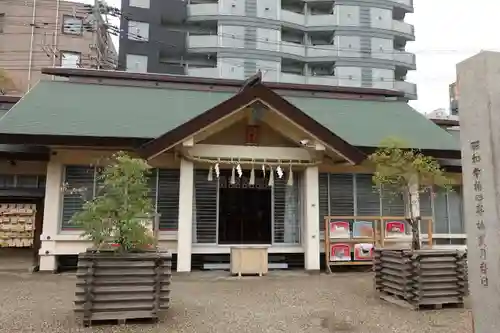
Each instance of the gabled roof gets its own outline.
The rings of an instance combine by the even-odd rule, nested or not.
[[[305,130],[318,138],[325,143],[331,148],[348,160],[355,164],[363,161],[366,157],[362,152],[357,149],[286,100],[265,86],[258,80],[254,85],[246,86],[240,92],[196,117],[181,125],[165,133],[156,139],[149,142],[139,149],[139,154],[145,158],[149,158],[162,152],[172,147],[183,140],[207,127],[216,121],[233,113],[256,100],[263,102],[296,124],[300,124]]]
[[[170,83],[166,86],[151,84],[140,86],[129,81],[110,84],[97,82],[93,84],[62,81],[41,81],[0,119],[0,142],[4,143],[60,145],[101,145],[105,143],[116,147],[120,141],[136,147],[175,129],[231,98],[237,93],[236,89],[230,90],[208,85],[204,87]],[[321,124],[322,131],[329,131],[351,145],[359,148],[377,147],[380,141],[388,136],[396,136],[406,141],[411,147],[428,151],[460,151],[459,143],[448,133],[403,102],[376,99],[368,100],[355,100],[353,95],[344,94],[340,96],[317,92],[299,93],[295,91],[267,89],[267,95],[283,97],[280,103],[300,109],[310,121]]]

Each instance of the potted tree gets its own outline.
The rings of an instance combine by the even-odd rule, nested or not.
[[[376,273],[376,289],[381,292],[381,297],[387,300],[417,308],[423,305],[463,304],[463,298],[466,293],[466,260],[465,253],[454,250],[442,250],[432,249],[432,243],[425,249],[421,249],[420,230],[419,193],[435,188],[440,188],[446,191],[451,191],[450,181],[436,159],[426,156],[416,149],[407,149],[405,143],[397,139],[389,138],[382,142],[377,150],[368,158],[375,168],[373,182],[376,187],[393,196],[403,196],[407,204],[407,215],[406,220],[411,229],[412,236],[411,247],[407,249],[375,249],[374,269]]]
[[[82,228],[82,236],[92,242],[93,247],[78,256],[77,285],[75,311],[83,316],[84,325],[90,325],[93,320],[114,320],[123,321],[127,319],[142,318],[157,319],[169,305],[169,290],[171,270],[171,254],[158,250],[151,225],[154,218],[152,201],[148,198],[149,189],[147,179],[150,167],[144,160],[131,157],[122,151],[113,155],[98,177],[98,181],[102,186],[94,197],[84,203],[83,208],[72,217],[72,222]]]

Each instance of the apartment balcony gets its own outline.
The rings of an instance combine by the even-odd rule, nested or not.
[[[327,14],[329,15],[307,15],[306,20],[307,21],[306,25],[309,26],[319,27],[336,25],[337,23],[336,15],[332,14]]]
[[[198,48],[214,48],[218,46],[218,36],[216,35],[188,35],[188,42],[187,47],[191,49]]]
[[[287,22],[288,23],[300,25],[305,26],[306,24],[305,14],[296,13],[291,11],[285,10],[281,10],[281,21]]]
[[[404,81],[395,81],[394,85],[394,89],[400,91],[404,92],[406,96],[412,98],[416,98],[417,94],[417,91],[416,84]]]
[[[298,84],[305,84],[306,82],[306,76],[297,74],[285,73],[281,73],[281,74],[279,78],[279,82],[285,83]]]
[[[281,43],[281,52],[284,53],[300,56],[304,57],[306,53],[306,49],[305,45],[301,44],[283,41]]]
[[[390,1],[403,5],[411,7],[413,7],[413,0],[390,0]]]
[[[416,55],[408,52],[398,50],[394,50],[394,61],[404,64],[408,65],[413,68],[416,64]]]
[[[337,86],[339,83],[338,78],[334,76],[306,76],[297,74],[285,73],[281,73],[279,78],[279,82],[283,83],[300,84],[322,85],[331,86]]]
[[[220,76],[219,70],[217,67],[213,68],[204,68],[188,67],[187,70],[187,75],[190,76],[196,77],[211,78],[219,78]]]
[[[337,86],[339,85],[339,81],[337,77],[333,76],[309,76],[307,79],[307,83],[313,85],[320,85],[333,86]]]
[[[338,54],[338,47],[334,45],[319,45],[315,46],[308,46],[307,49],[307,56],[310,57],[326,57],[337,56]]]
[[[192,17],[197,16],[211,16],[218,15],[218,4],[216,3],[214,4],[194,4],[188,5],[188,15]]]
[[[394,31],[400,32],[400,33],[408,35],[414,36],[414,26],[410,24],[403,21],[395,20],[393,20],[393,24],[392,26]]]
[[[294,24],[305,26],[312,26],[317,27],[337,25],[337,19],[336,15],[332,14],[322,15],[315,15],[307,14],[307,15],[286,10],[281,10],[281,21],[289,23]]]

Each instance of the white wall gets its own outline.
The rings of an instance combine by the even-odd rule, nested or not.
[[[218,57],[218,67],[220,70],[220,77],[230,79],[244,79],[244,60],[240,58],[226,58]]]
[[[278,14],[281,10],[281,1],[273,0],[257,0],[257,16],[260,17],[269,19],[278,20],[279,18]]]
[[[337,17],[337,24],[343,26],[359,26],[359,13],[360,9],[359,6],[336,5],[335,8],[335,13]]]
[[[219,0],[219,12],[223,15],[232,15],[245,16],[245,0]]]
[[[279,80],[279,76],[281,72],[281,63],[278,61],[270,61],[258,60],[256,61],[257,69],[261,69],[261,70],[263,74],[263,80],[265,81],[278,82]]]
[[[279,44],[281,40],[281,31],[279,30],[273,29],[257,28],[257,49],[262,50],[279,51]]]
[[[338,57],[360,57],[360,36],[335,36],[335,44],[338,48]]]
[[[244,48],[245,27],[241,26],[234,26],[219,24],[218,29],[219,40],[219,44],[221,47],[238,48]]]
[[[340,66],[336,68],[336,75],[339,79],[339,85],[346,86],[356,87],[360,87],[361,85],[361,68],[357,67],[340,67]],[[352,76],[352,79],[348,78]]]
[[[373,38],[372,37],[371,42],[372,50],[371,48],[372,56],[373,58],[382,59],[392,60],[394,57],[393,41],[391,39],[379,38]]]
[[[391,30],[392,28],[392,12],[390,9],[372,8],[370,9],[371,19],[371,26],[374,28],[384,29]]]
[[[381,69],[373,68],[372,71],[373,88],[388,89],[393,89],[394,85],[394,72],[393,70],[385,69]]]

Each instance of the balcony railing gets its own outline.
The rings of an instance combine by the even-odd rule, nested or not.
[[[192,5],[188,5],[188,15],[191,16],[208,16],[217,15],[218,13],[218,4],[190,4]]]
[[[398,3],[404,5],[408,6],[413,7],[413,0],[390,0],[390,1]]]
[[[301,44],[283,41],[281,43],[281,52],[300,56],[305,56],[305,49],[306,51],[305,45]]]
[[[335,86],[339,85],[339,81],[337,77],[333,76],[309,76],[306,80],[308,84],[317,85]]]
[[[217,67],[213,68],[204,68],[188,67],[187,72],[189,76],[199,77],[210,78],[219,78],[219,70]]]
[[[307,51],[307,56],[310,57],[323,57],[334,56],[338,55],[338,47],[334,45],[319,45],[315,46],[308,46]]]
[[[415,54],[409,53],[404,51],[394,50],[394,60],[398,62],[410,65],[412,65],[412,66],[416,64],[416,59]]]
[[[394,88],[396,90],[404,92],[407,95],[411,96],[415,96],[417,95],[417,91],[416,84],[404,81],[395,81]]]
[[[332,14],[328,14],[330,15],[307,15],[306,20],[307,27],[308,26],[316,26],[314,27],[323,26],[329,26],[336,25],[337,23],[336,15]]]
[[[280,78],[279,76],[279,81],[283,83],[301,84],[305,84],[306,82],[306,76],[301,75],[297,74],[285,73],[281,73]]]
[[[410,24],[403,21],[395,20],[393,20],[393,30],[398,31],[398,32],[410,35],[414,35],[414,26]]]
[[[285,22],[292,23],[292,24],[305,25],[306,23],[305,16],[304,14],[296,13],[291,11],[285,10],[281,10],[281,20]]]
[[[297,74],[285,73],[281,73],[279,81],[283,83],[302,84],[322,85],[333,86],[337,86],[339,83],[337,77],[333,76],[306,76]]]
[[[281,12],[281,21],[299,25],[308,26],[316,26],[314,27],[323,26],[329,26],[336,25],[337,19],[335,14],[319,15],[315,15],[298,13],[283,9]]]
[[[216,35],[189,35],[188,38],[188,48],[210,48],[217,47],[218,45],[218,36]]]

